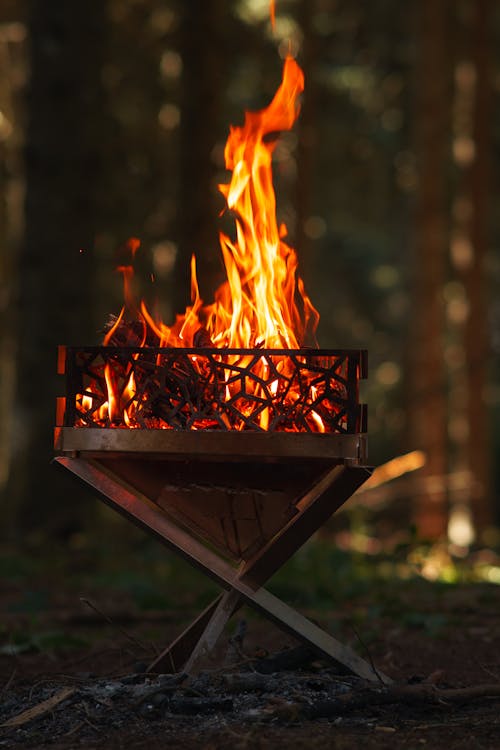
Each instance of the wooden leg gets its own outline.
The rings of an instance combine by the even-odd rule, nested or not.
[[[235,611],[240,606],[241,598],[239,592],[232,590],[223,594],[204,631],[197,643],[184,667],[183,671],[187,674],[192,674],[196,672],[200,661],[208,656],[213,650],[227,623]]]
[[[160,655],[150,664],[147,670],[149,672],[173,673],[181,671],[200,638],[224,595],[221,593]]]
[[[167,546],[217,582],[228,591],[206,609],[178,641],[178,654],[183,657],[197,634],[199,639],[185,667],[193,672],[201,655],[212,648],[228,620],[241,603],[248,604],[289,633],[310,646],[320,655],[336,662],[364,679],[391,683],[390,679],[375,669],[349,648],[338,642],[318,627],[264,589],[259,587],[305,540],[305,530],[312,532],[327,511],[320,499],[337,482],[346,490],[358,481],[354,475],[363,476],[363,467],[351,467],[338,467],[327,474],[303,500],[305,507],[299,509],[304,520],[304,530],[300,529],[298,522],[291,524],[252,561],[238,573],[228,563],[170,520],[160,508],[93,461],[76,458],[61,457],[56,459],[57,464],[68,469],[99,492],[103,500],[131,520],[158,538]],[[172,659],[176,670],[180,665],[181,658]]]
[[[290,555],[290,549],[295,550],[344,502],[371,473],[371,469],[351,470],[339,465],[331,470],[314,485],[300,501],[301,513],[292,519],[276,538],[251,560],[242,567],[239,578],[256,588],[265,583]],[[179,671],[184,664],[189,664],[191,671],[206,650],[208,637],[215,646],[213,638],[215,624],[210,619],[221,599],[219,596],[151,665],[148,671]],[[195,648],[199,638],[204,638],[201,652]],[[239,603],[233,611],[232,615],[242,602],[240,595]],[[192,651],[194,657],[188,659]],[[300,523],[296,522],[300,516]],[[206,626],[207,631],[202,633]]]
[[[243,594],[244,603],[249,605],[269,619],[273,621],[283,630],[312,648],[320,656],[336,663],[350,672],[370,681],[378,681],[389,685],[392,680],[363,659],[349,647],[339,642],[319,627],[266,590],[262,588],[254,592],[247,592]]]

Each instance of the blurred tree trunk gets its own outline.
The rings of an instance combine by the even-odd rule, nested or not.
[[[410,410],[412,445],[425,451],[428,460],[423,471],[426,481],[422,494],[416,498],[414,517],[420,533],[428,537],[436,537],[446,532],[448,505],[445,485],[447,473],[447,426],[446,381],[444,358],[444,316],[443,293],[448,245],[448,173],[451,102],[451,68],[449,43],[450,1],[423,0],[418,5],[419,19],[417,72],[416,123],[416,149],[419,180],[416,221],[415,315],[413,334],[409,343],[412,351]]]
[[[492,157],[491,126],[492,100],[492,49],[491,26],[493,21],[491,0],[473,0],[472,60],[475,67],[475,90],[473,132],[475,152],[470,171],[470,195],[472,207],[471,231],[472,259],[464,277],[465,288],[469,302],[469,308],[465,331],[468,423],[467,447],[474,491],[472,509],[474,522],[481,528],[493,521],[491,487],[491,451],[489,413],[486,401],[486,388],[488,380],[489,345],[488,336],[488,289],[486,281],[486,263],[489,250],[490,188],[490,164]]]
[[[224,90],[223,75],[224,46],[222,33],[226,11],[226,0],[191,0],[180,4],[180,51],[182,62],[180,105],[181,112],[179,170],[179,189],[177,197],[177,232],[178,252],[174,269],[173,300],[174,312],[183,312],[190,299],[189,286],[189,266],[191,255],[196,253],[198,280],[203,299],[207,302],[212,300],[214,291],[224,277],[219,257],[217,216],[223,205],[217,199],[216,177],[217,169],[212,153],[217,141],[218,125],[221,103],[221,94]]]
[[[0,381],[1,385],[0,392],[0,490],[4,487],[8,477],[11,446],[11,426],[15,373],[16,331],[13,304],[16,285],[16,264],[23,228],[23,209],[24,179],[22,157],[23,131],[21,125],[23,118],[23,88],[26,77],[26,29],[19,8],[5,6],[0,12],[0,111],[3,115],[0,124],[0,246],[3,250],[0,254]]]
[[[473,540],[474,526],[484,528],[492,519],[490,489],[490,443],[488,410],[486,404],[488,337],[488,292],[485,276],[485,262],[488,250],[489,186],[489,161],[491,157],[490,117],[491,113],[490,41],[491,6],[487,0],[463,0],[458,7],[453,132],[454,145],[453,152],[457,176],[453,202],[450,256],[454,291],[449,302],[448,326],[450,346],[454,356],[449,358],[449,403],[451,487],[450,539],[458,543],[467,544]]]
[[[17,396],[14,409],[13,457],[6,499],[14,527],[26,529],[50,525],[54,531],[69,531],[79,511],[76,488],[69,478],[58,476],[50,464],[52,452],[55,398],[64,389],[55,376],[57,344],[93,341],[95,327],[92,315],[92,299],[94,267],[92,248],[98,224],[98,192],[101,179],[101,158],[105,140],[104,111],[101,82],[101,64],[105,27],[104,4],[98,0],[72,4],[64,0],[32,0],[28,5],[29,48],[31,72],[28,90],[28,116],[25,159],[27,188],[25,204],[25,235],[19,265]]]

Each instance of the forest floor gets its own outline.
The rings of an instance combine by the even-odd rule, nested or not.
[[[492,548],[477,550],[465,560],[453,559],[446,550],[409,543],[393,545],[390,551],[370,548],[341,550],[342,539],[312,541],[272,580],[271,590],[321,625],[395,681],[390,690],[377,681],[370,687],[303,652],[286,669],[274,655],[297,646],[288,636],[245,608],[197,679],[145,674],[146,665],[212,597],[216,589],[162,548],[119,526],[119,533],[105,528],[90,541],[80,534],[54,553],[53,546],[36,543],[22,550],[5,547],[0,556],[0,748],[128,748],[240,749],[284,747],[353,749],[363,747],[500,749],[500,557]],[[236,650],[231,635],[243,632],[243,617],[247,632]],[[457,694],[457,688],[475,688]]]

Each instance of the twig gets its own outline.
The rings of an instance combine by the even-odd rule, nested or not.
[[[117,651],[121,651],[121,648],[116,646],[109,646],[105,648],[92,649],[88,651],[83,655],[79,657],[68,662],[68,666],[73,668],[90,659],[94,659],[98,656],[102,656],[104,654],[112,653]]]
[[[238,623],[236,631],[233,636],[229,638],[229,643],[225,658],[225,666],[231,666],[236,661],[241,661],[247,658],[243,650],[243,644],[245,636],[247,632],[247,625],[246,621],[242,619]],[[251,671],[255,671],[252,665],[250,665]]]
[[[495,679],[495,680],[500,681],[500,676],[498,673],[491,670],[481,663],[479,663],[479,665],[484,672]]]
[[[75,688],[65,687],[54,695],[31,708],[20,713],[4,722],[1,727],[18,727],[36,718],[39,718],[49,712],[76,692]]]
[[[446,689],[437,689],[436,692],[441,699],[453,702],[461,702],[465,700],[473,700],[477,698],[481,698],[500,697],[500,683],[495,683],[493,684],[483,684],[464,688]]]
[[[7,692],[11,685],[15,676],[16,676],[17,672],[17,668],[14,668],[13,672],[12,673],[0,692],[0,696],[1,696],[6,692]]]
[[[380,683],[380,684],[384,685],[385,683],[380,674],[376,668],[370,651],[358,632],[352,621],[351,620],[350,624],[367,657],[371,667],[373,671]]]
[[[114,627],[123,635],[130,641],[140,648],[146,651],[150,651],[150,648],[140,641],[134,636],[129,633],[123,628],[119,625],[114,622],[111,618],[99,609],[96,605],[86,598],[80,596],[80,601],[86,605],[99,615],[112,626]]]
[[[332,700],[319,701],[305,708],[304,711],[308,719],[325,718],[341,715],[348,712],[378,705],[403,704],[412,705],[429,703],[439,705],[443,707],[451,703],[460,703],[481,698],[491,698],[500,696],[500,684],[487,684],[455,689],[440,689],[431,684],[422,683],[415,685],[385,685],[381,688],[366,687],[360,690],[353,690]]]
[[[89,725],[95,732],[100,733],[100,729],[94,724],[86,717],[85,716],[84,723],[85,723]]]
[[[66,738],[67,737],[73,736],[77,732],[84,726],[85,722],[86,721],[81,721],[74,726],[74,727],[64,734],[62,736]]]

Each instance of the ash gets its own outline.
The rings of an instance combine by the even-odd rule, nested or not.
[[[194,721],[198,734],[248,724],[297,724],[317,716],[317,706],[331,705],[341,696],[361,686],[359,678],[341,675],[310,658],[302,668],[282,669],[282,663],[296,664],[306,653],[299,647],[253,663],[202,672],[195,678],[182,674],[148,674],[140,672],[109,679],[86,674],[48,679],[33,686],[20,682],[4,696],[0,709],[0,747],[41,747],[47,745],[61,747],[77,747],[105,741],[126,730],[143,737],[162,735],[165,739],[182,736],[182,732],[192,730]]]

